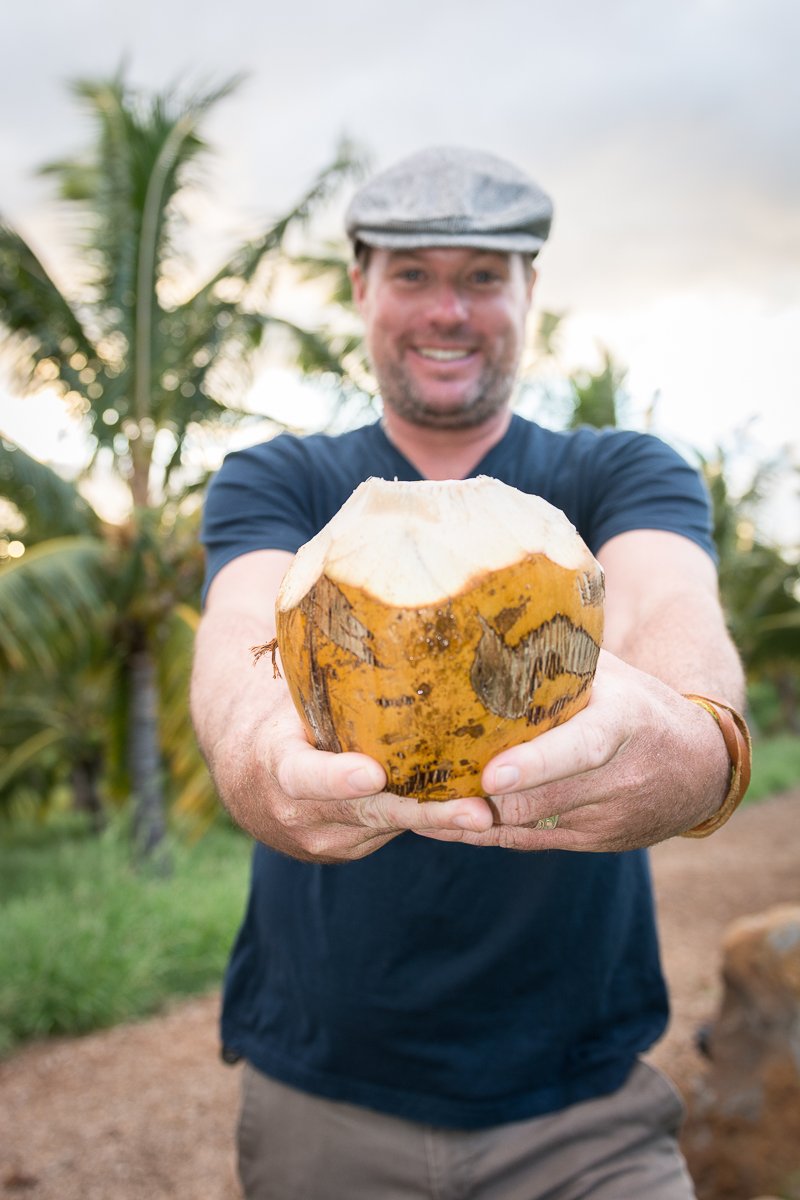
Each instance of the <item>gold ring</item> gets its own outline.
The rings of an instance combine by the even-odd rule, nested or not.
[[[535,828],[543,830],[548,829],[554,829],[557,827],[559,820],[559,813],[542,818],[536,822]]]

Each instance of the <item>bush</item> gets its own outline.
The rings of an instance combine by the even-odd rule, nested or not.
[[[65,829],[7,830],[0,849],[0,877],[4,881],[0,922],[0,1053],[31,1037],[81,1033],[152,1013],[172,997],[196,993],[219,983],[245,901],[249,855],[249,840],[230,827],[217,826],[194,846],[175,844],[172,848],[173,873],[166,879],[132,869],[126,833],[116,828],[97,838],[71,825]]]
[[[755,738],[753,749],[753,770],[751,784],[745,799],[745,803],[760,800],[767,796],[800,786],[800,739],[791,734],[784,734],[769,738]]]

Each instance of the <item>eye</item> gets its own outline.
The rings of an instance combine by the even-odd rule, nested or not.
[[[479,286],[486,286],[497,282],[502,278],[497,272],[487,269],[478,269],[473,272],[472,279],[475,284]]]
[[[398,269],[394,277],[402,282],[415,283],[422,281],[424,277],[424,273],[422,269],[418,267],[412,267],[411,266]]]

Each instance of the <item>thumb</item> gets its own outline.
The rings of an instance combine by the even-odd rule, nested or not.
[[[469,797],[443,801],[420,802],[414,797],[401,797],[388,792],[366,797],[358,809],[360,823],[377,830],[412,830],[419,833],[431,830],[455,830],[475,832],[484,832],[491,828],[493,823],[493,814],[487,801],[478,797]]]
[[[353,752],[334,753],[315,749],[299,738],[290,746],[285,745],[282,757],[274,773],[281,788],[285,794],[297,799],[326,800],[357,798],[381,792],[386,785],[386,775],[379,763],[365,755]]]

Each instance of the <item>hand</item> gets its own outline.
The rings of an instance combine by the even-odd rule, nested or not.
[[[566,723],[497,756],[486,767],[482,779],[496,816],[492,829],[476,832],[441,829],[420,830],[425,836],[480,845],[499,845],[521,850],[562,849],[585,851],[622,851],[651,845],[680,833],[703,821],[720,807],[728,785],[729,761],[719,729],[710,715],[665,684],[603,651],[588,706]],[[557,813],[559,820],[555,829],[536,829],[538,820]]]
[[[331,863],[358,859],[370,854],[403,831],[412,830],[421,834],[441,830],[484,832],[492,828],[493,814],[488,802],[477,797],[438,803],[421,804],[414,798],[403,798],[382,790],[387,780],[382,766],[364,754],[322,752],[310,745],[287,693],[266,720],[255,727],[248,745],[238,739],[217,750],[215,776],[220,795],[236,820],[257,839],[286,854],[307,861]],[[227,763],[231,769],[226,773],[220,764]]]

